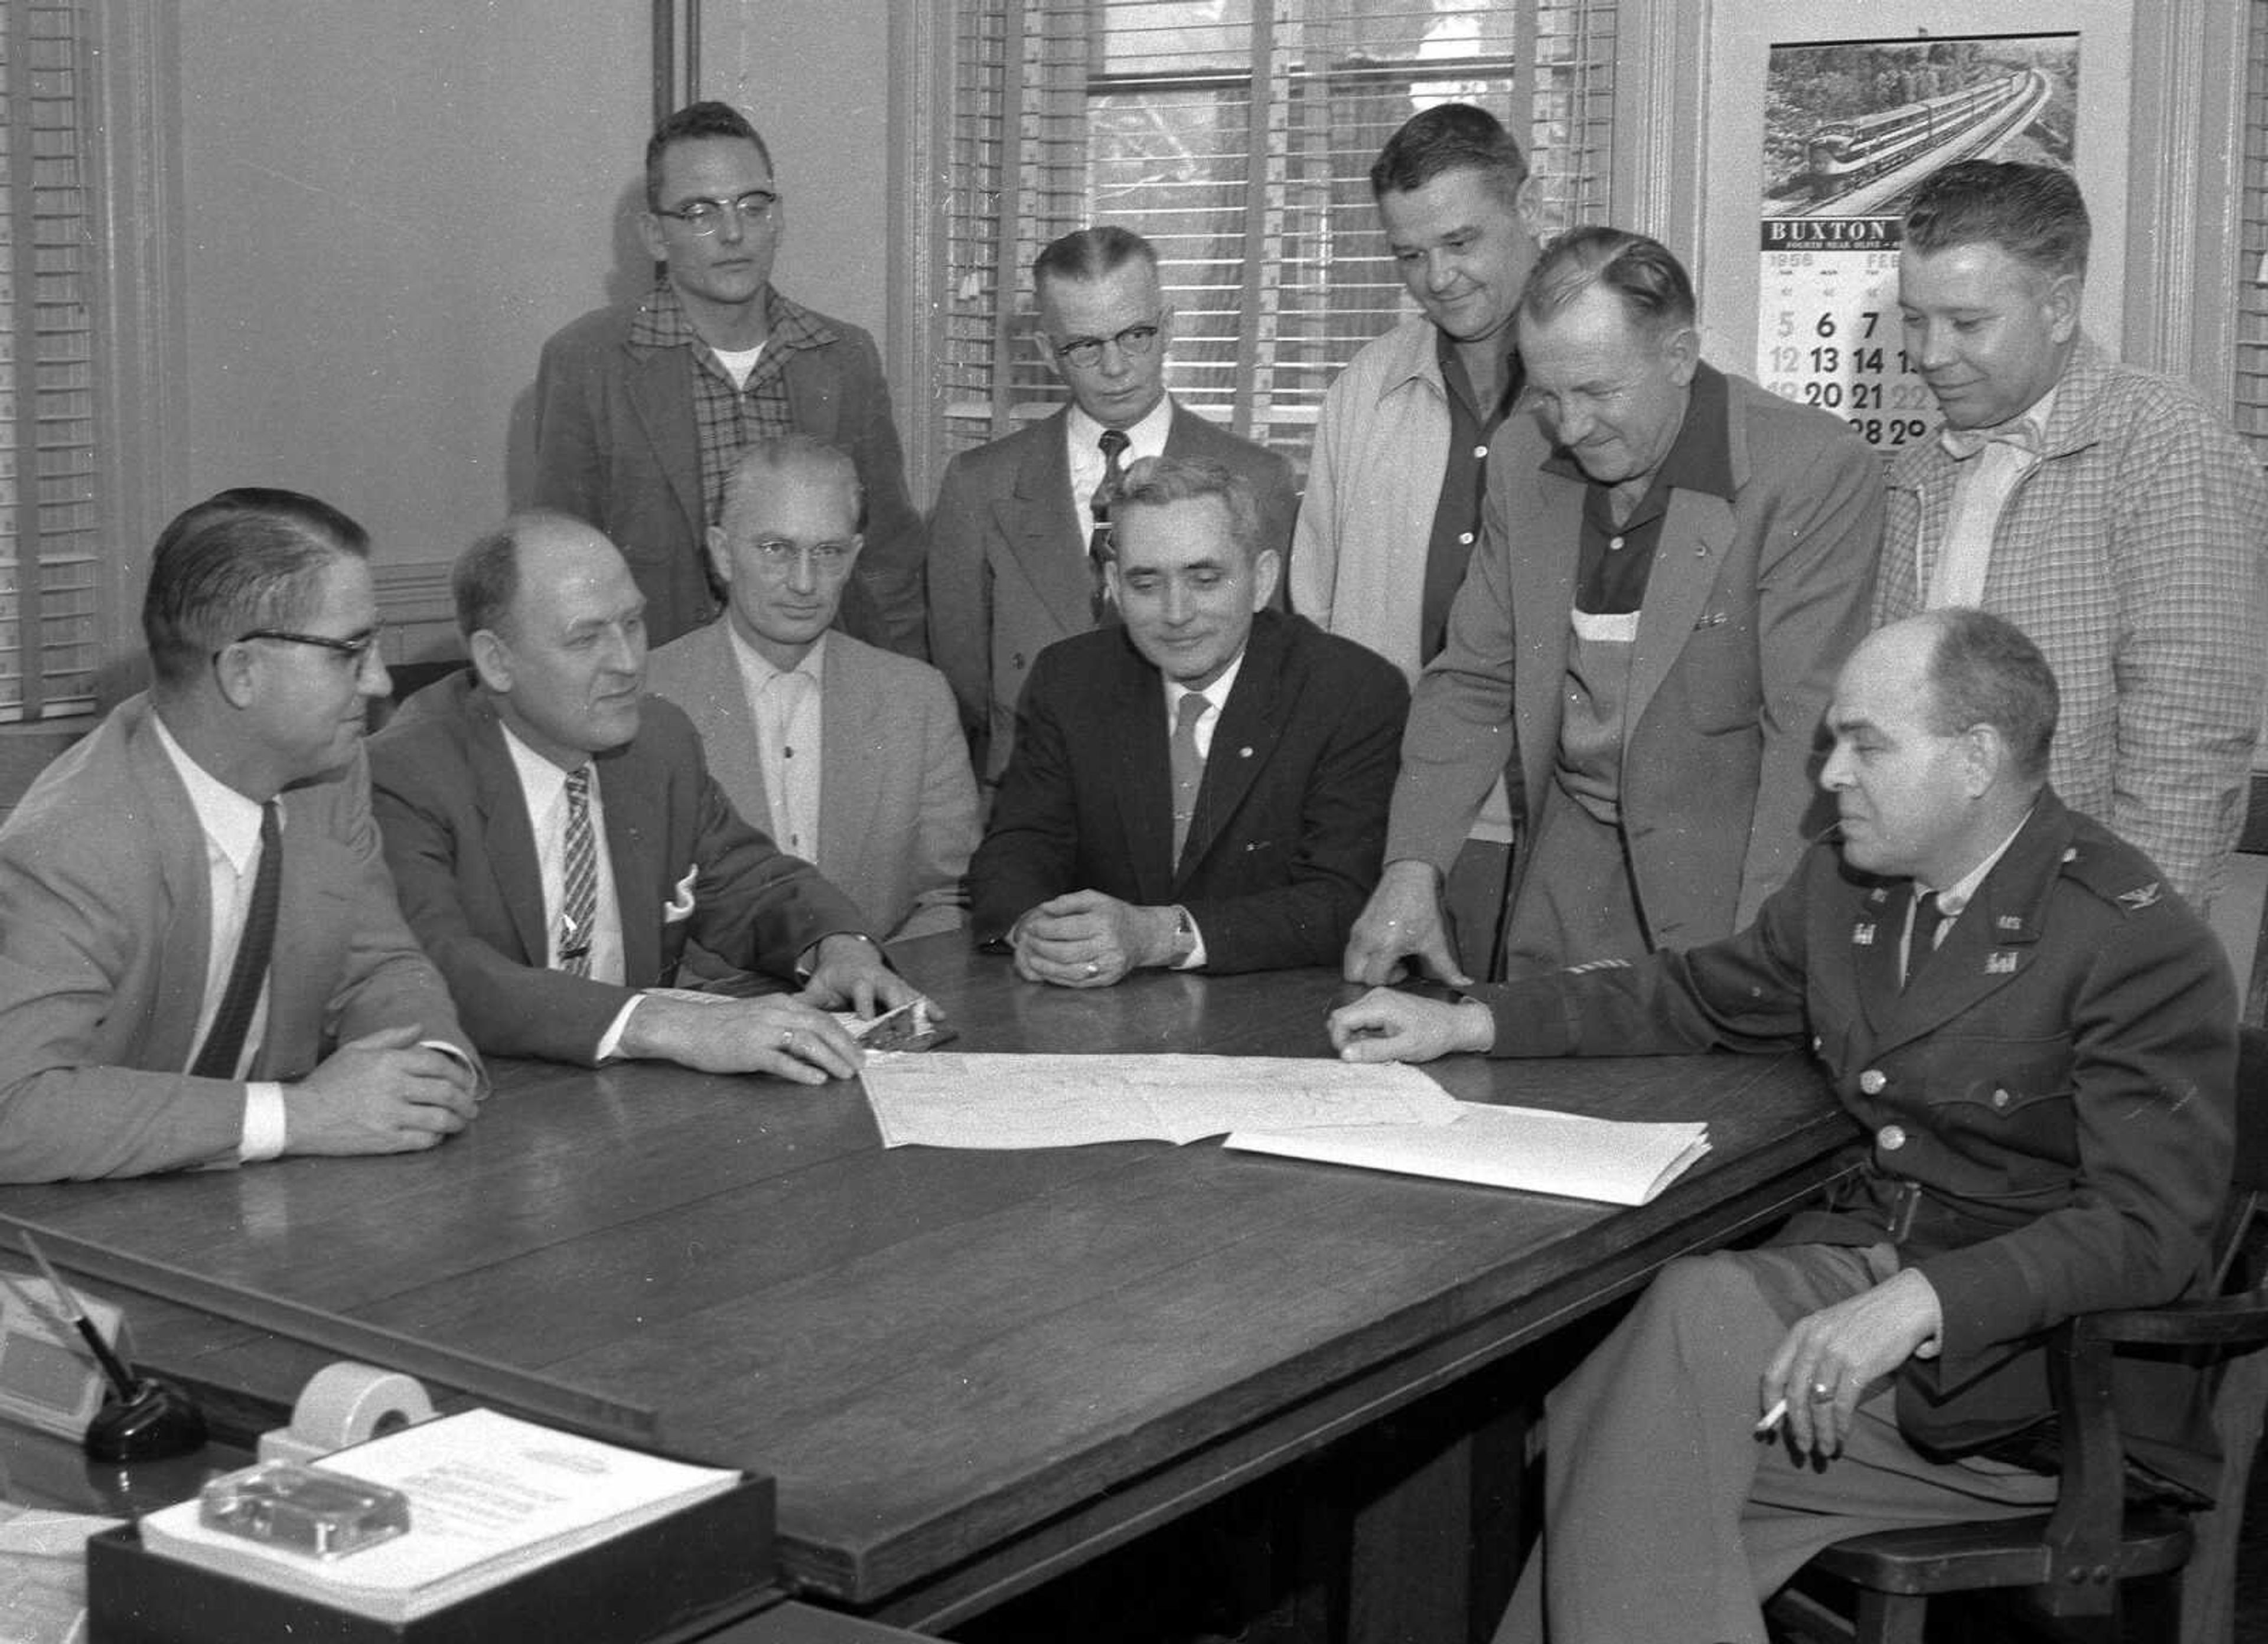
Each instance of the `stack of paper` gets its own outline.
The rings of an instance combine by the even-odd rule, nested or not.
[[[1705,1124],[1699,1122],[1631,1123],[1528,1108],[1455,1103],[1454,1120],[1447,1125],[1380,1125],[1295,1131],[1239,1130],[1226,1138],[1227,1148],[1628,1205],[1647,1204],[1709,1149]]]
[[[315,1465],[401,1491],[411,1499],[411,1528],[393,1539],[331,1560],[205,1527],[195,1500],[145,1516],[139,1526],[143,1545],[152,1551],[383,1621],[406,1622],[500,1584],[509,1579],[733,1487],[740,1473],[670,1461],[479,1409],[411,1427],[335,1454]]]
[[[1361,1066],[1318,1058],[1254,1058],[1205,1055],[1064,1055],[933,1053],[922,1055],[869,1059],[861,1074],[885,1146],[922,1145],[970,1149],[1027,1149],[1153,1138],[1179,1143],[1239,1129],[1284,1131],[1318,1126],[1427,1126],[1448,1123],[1460,1105],[1432,1079],[1414,1068],[1395,1064]]]

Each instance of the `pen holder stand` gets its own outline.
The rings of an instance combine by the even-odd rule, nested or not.
[[[86,1430],[83,1444],[88,1457],[99,1461],[122,1462],[153,1460],[186,1455],[204,1446],[208,1429],[201,1409],[183,1389],[162,1378],[144,1376],[134,1380],[128,1396],[107,1398]]]

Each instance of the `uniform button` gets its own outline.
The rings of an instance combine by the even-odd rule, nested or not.
[[[1609,541],[1608,547],[1610,551],[1617,551],[1623,548],[1625,543],[1625,539],[1623,535],[1617,534],[1611,537]]]
[[[1859,1085],[1861,1091],[1868,1096],[1878,1095],[1887,1085],[1887,1076],[1879,1069],[1870,1068],[1862,1072],[1859,1079]]]
[[[2010,1092],[2003,1088],[1994,1090],[1991,1099],[1992,1105],[1997,1109],[2005,1109],[2012,1099]]]
[[[1823,1039],[1819,1036],[1815,1036],[1811,1042],[1812,1052],[1816,1054],[1822,1051],[1823,1045]]]
[[[1484,444],[1474,447],[1474,455],[1476,459],[1484,459],[1489,455],[1489,447]]]
[[[1893,1124],[1885,1126],[1877,1133],[1877,1144],[1884,1151],[1895,1151],[1905,1145],[1906,1136],[1901,1127]]]
[[[1462,546],[1469,546],[1475,541],[1475,533],[1469,532],[1460,534],[1458,540]]]

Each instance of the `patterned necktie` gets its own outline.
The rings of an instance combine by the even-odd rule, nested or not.
[[[1104,429],[1098,444],[1106,459],[1106,472],[1089,501],[1094,525],[1088,544],[1092,580],[1091,600],[1092,616],[1099,627],[1111,613],[1105,570],[1114,553],[1109,515],[1126,476],[1122,457],[1130,443],[1123,429]]]
[[[1917,892],[1907,954],[1905,985],[1910,987],[1927,960],[1936,950],[1940,929],[1948,918],[1942,910],[1936,892]]]
[[[1180,698],[1169,745],[1169,767],[1173,782],[1173,829],[1172,860],[1177,868],[1185,846],[1204,769],[1204,759],[1197,747],[1197,734],[1199,723],[1211,703],[1204,694],[1191,690]]]
[[[593,931],[596,910],[596,854],[588,804],[592,772],[587,763],[568,774],[565,789],[568,804],[558,968],[578,976],[590,975]]]
[[[190,1070],[192,1076],[234,1080],[240,1064],[246,1040],[270,966],[280,890],[281,858],[279,807],[272,798],[263,805],[260,835],[261,855],[246,920],[226,987],[203,1044]]]

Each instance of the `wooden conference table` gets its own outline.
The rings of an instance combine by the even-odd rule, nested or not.
[[[1434,1069],[1454,1094],[1626,1117],[1706,1119],[1714,1150],[1653,1205],[1634,1210],[1159,1142],[998,1154],[883,1149],[857,1084],[805,1089],[640,1064],[592,1071],[507,1062],[477,1124],[432,1153],[358,1161],[292,1159],[245,1170],[126,1182],[0,1188],[0,1213],[52,1231],[67,1264],[99,1274],[82,1241],[194,1297],[237,1295],[335,1316],[656,1411],[669,1449],[776,1475],[783,1568],[806,1595],[924,1630],[947,1626],[1374,1421],[1630,1289],[1671,1256],[1719,1244],[1781,1214],[1837,1169],[1852,1133],[1801,1059],[1724,1057],[1493,1064],[1462,1057]],[[950,1008],[964,1049],[1327,1054],[1323,1014],[1348,991],[1323,971],[1218,979],[1153,972],[1092,993],[1031,986],[954,934],[901,945],[900,967]],[[255,1329],[158,1321],[140,1344],[145,1358],[288,1402],[309,1361]]]

